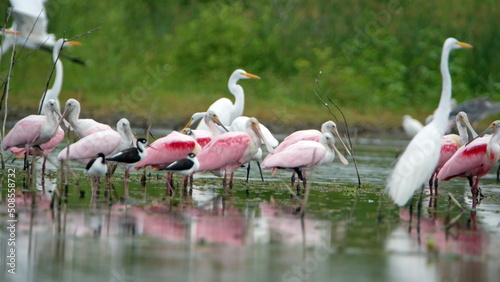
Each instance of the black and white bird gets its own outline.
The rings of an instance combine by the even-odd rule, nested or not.
[[[108,161],[126,166],[126,170],[125,181],[128,182],[129,173],[130,169],[139,161],[146,157],[147,153],[146,148],[147,144],[147,140],[144,138],[138,138],[136,142],[136,147],[131,147],[123,150],[110,157],[106,158],[106,161]]]
[[[86,173],[90,176],[98,177],[103,176],[105,176],[108,170],[108,168],[106,162],[105,155],[102,153],[98,153],[97,156],[89,161],[86,166]]]
[[[199,162],[196,156],[196,154],[191,152],[192,153],[188,153],[186,158],[178,160],[174,162],[168,166],[160,169],[166,171],[170,174],[170,180],[173,173],[177,173],[183,175],[184,175],[183,181],[184,185],[184,189],[187,185],[187,181],[189,176],[196,171],[199,167]],[[172,189],[170,181],[167,181],[169,192]]]

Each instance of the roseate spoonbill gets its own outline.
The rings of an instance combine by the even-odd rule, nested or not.
[[[59,54],[62,49],[63,45],[78,45],[81,43],[74,41],[66,41],[63,39],[59,39],[54,47],[53,52],[53,60],[56,66],[56,76],[52,88],[47,90],[42,96],[40,101],[38,113],[41,115],[45,115],[45,106],[50,99],[55,100],[57,105],[58,111],[60,111],[59,95],[61,91],[62,86],[63,74],[63,68],[62,64],[60,60],[58,60]],[[42,166],[42,172],[44,171],[47,158],[48,154],[53,151],[58,144],[63,140],[64,136],[64,132],[62,128],[58,127],[56,135],[48,141],[40,145],[43,152],[44,158]],[[24,148],[11,148],[11,152],[18,157],[23,156],[26,152]],[[30,149],[30,154],[33,154],[34,149]]]
[[[44,114],[44,106],[46,100],[53,99],[57,102],[57,105],[60,112],[60,108],[59,95],[61,91],[63,82],[63,63],[59,60],[59,56],[64,46],[80,46],[82,43],[75,41],[68,41],[62,38],[55,43],[52,55],[53,57],[53,61],[55,65],[55,76],[52,88],[44,92],[40,101],[38,112],[40,114]]]
[[[97,122],[92,119],[79,119],[81,108],[80,103],[76,99],[70,98],[72,99],[68,99],[65,105],[65,110],[63,114],[73,130],[78,137],[82,138],[91,134],[102,131],[113,130],[109,125]]]
[[[6,150],[9,149],[18,156],[26,155],[25,156],[24,168],[28,168],[27,152],[31,152],[32,156],[41,155],[44,151],[47,155],[62,139],[65,133],[58,130],[62,130],[59,125],[61,121],[58,116],[60,116],[56,101],[50,98],[45,106],[45,115],[31,115],[24,118],[17,122],[14,126],[4,138],[2,142],[2,150]],[[44,158],[43,167],[43,171],[45,168],[45,164],[46,158]],[[36,145],[37,149],[34,148]]]
[[[12,7],[10,11],[14,18],[12,27],[11,29],[20,32],[17,34],[6,34],[1,46],[0,51],[2,55],[8,51],[13,45],[20,46],[24,48],[35,49],[39,48],[47,51],[51,51],[50,48],[55,47],[56,41],[56,35],[47,33],[48,20],[44,4],[47,0],[10,0]],[[85,64],[81,60],[62,54],[60,54],[74,62],[81,64]]]
[[[27,152],[34,146],[38,146],[43,144],[55,136],[60,122],[59,117],[60,114],[58,110],[56,101],[52,99],[46,104],[45,111],[45,115],[30,115],[18,121],[5,137],[2,142],[2,150],[6,150],[15,147],[24,148]]]
[[[390,175],[386,186],[386,190],[397,205],[401,206],[405,205],[417,189],[423,186],[424,183],[429,180],[439,160],[439,154],[441,147],[441,139],[445,132],[447,126],[450,110],[452,89],[452,82],[448,67],[448,60],[450,52],[455,49],[464,48],[473,48],[468,44],[460,42],[453,38],[449,38],[445,40],[442,51],[440,67],[442,78],[442,90],[439,105],[431,122],[424,127],[410,142],[405,151],[399,159]]]
[[[302,180],[305,188],[306,186],[306,182],[305,171],[314,169],[317,166],[331,163],[335,159],[335,152],[343,164],[347,166],[348,162],[346,158],[339,152],[335,146],[335,142],[332,133],[326,132],[321,135],[319,142],[310,140],[301,140],[293,144],[278,152],[268,155],[262,163],[262,168],[265,170],[273,169],[272,176],[276,173],[277,169],[281,169],[292,170],[296,172],[300,180]]]
[[[473,208],[475,208],[477,203],[477,197],[480,192],[479,185],[480,178],[488,173],[496,164],[500,157],[500,146],[498,143],[500,139],[500,119],[492,123],[488,128],[475,139],[458,149],[456,153],[449,159],[441,169],[437,176],[440,181],[446,181],[456,177],[463,177],[468,178],[473,198]],[[493,135],[485,136],[485,134],[489,134],[493,132]]]
[[[183,180],[183,184],[185,189],[187,186],[188,177],[193,173],[198,170],[199,166],[200,165],[195,153],[187,153],[187,157],[176,161],[172,163],[166,167],[159,169],[174,173],[178,173],[182,175],[184,175]],[[169,187],[170,190],[173,187]]]
[[[433,186],[435,191],[434,193],[437,197],[438,189],[438,181],[436,177],[440,170],[443,166],[455,153],[459,148],[466,144],[469,140],[468,130],[470,130],[473,138],[477,137],[477,134],[472,127],[467,117],[467,114],[463,112],[459,112],[456,116],[456,125],[459,135],[455,134],[448,134],[443,136],[441,140],[441,148],[438,162],[436,167],[429,181],[430,193],[433,194]]]
[[[192,152],[196,153],[200,151],[201,148],[194,138],[180,133],[176,131],[172,131],[171,133],[164,137],[158,139],[152,143],[146,149],[147,154],[145,158],[138,162],[135,166],[136,168],[151,167],[155,170],[165,167],[174,162],[185,157],[188,153]]]
[[[230,127],[230,131],[244,132],[246,123],[250,118],[246,116],[239,116],[231,123]],[[259,126],[264,138],[266,139],[273,148],[277,147],[279,143],[278,141],[270,131],[267,127],[260,123],[259,122]],[[260,165],[260,161],[262,158],[263,153],[261,148],[259,148],[256,154],[251,160],[256,162],[260,172],[261,180],[264,181],[262,171]],[[250,162],[248,162],[247,169],[247,176],[246,181],[248,182],[250,170]]]
[[[125,182],[128,182],[129,174],[131,168],[137,163],[141,160],[145,158],[147,154],[146,148],[147,144],[147,140],[144,138],[138,138],[136,141],[136,146],[124,149],[117,153],[106,158],[106,161],[121,164],[126,166]]]
[[[242,115],[244,110],[244,93],[243,89],[237,82],[241,79],[260,79],[260,77],[256,75],[252,74],[240,69],[236,69],[231,75],[228,82],[228,87],[230,92],[234,95],[235,99],[234,105],[231,100],[227,98],[222,98],[218,100],[211,105],[208,110],[214,111],[219,117],[221,122],[225,125],[229,126],[235,118]],[[209,130],[204,122],[204,121],[200,121],[200,123],[196,129],[202,129]]]
[[[126,118],[122,118],[117,123],[117,131],[113,130],[108,130],[97,132],[82,138],[76,142],[63,149],[58,155],[58,160],[65,160],[67,159],[79,162],[85,164],[87,163],[100,152],[107,156],[113,155],[130,146],[135,138],[132,133],[129,122]]]
[[[231,189],[233,184],[234,170],[250,161],[255,155],[258,149],[261,145],[262,139],[265,143],[268,151],[273,152],[273,149],[262,135],[258,120],[254,118],[250,118],[247,123],[245,132],[228,132],[215,137],[210,143],[205,146],[197,156],[200,164],[198,172],[207,171],[224,173],[223,186],[225,189],[227,174],[230,174],[229,184]]]
[[[404,115],[403,118],[402,126],[405,133],[409,138],[413,138],[424,126],[421,122],[413,118],[409,115]]]
[[[150,166],[154,170],[156,170],[165,167],[178,160],[185,158],[186,155],[191,152],[198,153],[201,149],[201,147],[192,136],[185,135],[176,131],[174,131],[166,136],[158,139],[151,144],[146,149],[148,155],[134,166],[138,169]],[[166,176],[166,180],[168,191],[171,191],[172,173],[168,172]]]
[[[284,150],[291,145],[303,140],[309,140],[319,142],[320,138],[323,134],[328,132],[339,139],[342,144],[346,150],[346,151],[350,156],[350,152],[349,150],[342,140],[336,126],[335,122],[330,120],[323,123],[321,127],[321,131],[313,129],[305,130],[301,130],[294,132],[285,138],[275,149],[275,153],[278,153]],[[293,171],[291,179],[291,184],[293,187],[295,180],[295,171]],[[271,157],[269,154],[264,160]]]

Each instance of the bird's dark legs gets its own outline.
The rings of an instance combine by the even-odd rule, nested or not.
[[[498,184],[500,181],[500,166],[499,164],[496,175],[497,176],[496,180]]]
[[[251,162],[248,162],[247,165],[247,171],[246,182],[247,184],[249,180],[249,176],[251,165],[250,166]]]
[[[259,171],[261,178],[261,179],[264,183],[264,180],[262,170],[261,165],[259,161],[256,161]]]
[[[231,171],[229,183],[229,188],[232,189],[233,187],[233,182],[234,174],[234,170],[232,173]]]
[[[417,233],[420,234],[420,221],[422,205],[424,189],[424,185],[422,185],[419,197],[417,209]]]
[[[293,187],[295,182],[295,172],[292,172],[291,181],[291,187]]]

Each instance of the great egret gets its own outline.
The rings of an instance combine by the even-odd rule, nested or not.
[[[63,64],[59,59],[59,55],[62,50],[63,46],[80,46],[82,43],[75,41],[67,41],[61,37],[54,46],[52,57],[53,55],[53,61],[55,64],[55,76],[52,88],[48,89],[44,92],[40,101],[38,110],[39,114],[44,114],[44,106],[43,108],[44,103],[50,99],[54,99],[57,103],[57,107],[60,109],[59,95],[61,91],[62,87],[63,79]]]
[[[487,130],[480,134],[479,136],[484,136],[475,139],[466,145],[458,149],[456,153],[445,164],[437,175],[437,179],[444,181],[457,177],[466,177],[469,181],[473,198],[473,208],[475,208],[477,204],[477,198],[479,191],[479,184],[480,178],[488,173],[496,164],[500,157],[500,146],[498,143],[500,139],[500,121],[498,120],[492,123]],[[493,133],[493,135],[485,136],[483,135]]]
[[[469,44],[460,42],[454,38],[449,38],[445,40],[442,51],[440,67],[442,78],[442,91],[438,107],[434,114],[433,120],[422,129],[410,142],[405,151],[399,159],[389,177],[386,187],[387,191],[395,203],[400,206],[405,205],[412,196],[416,190],[420,188],[425,182],[429,180],[438,162],[441,145],[441,139],[444,135],[448,122],[448,118],[451,108],[452,80],[449,72],[448,63],[449,55],[452,50],[462,48],[473,48]]]
[[[15,30],[21,32],[18,34],[5,34],[0,50],[1,55],[7,52],[14,45],[19,46],[24,48],[35,49],[39,48],[48,51],[56,45],[56,35],[47,32],[48,20],[44,4],[47,0],[10,0],[12,7],[10,11],[14,19],[11,30]],[[81,60],[61,54],[62,57],[65,57],[79,64],[84,64]]]
[[[225,126],[229,126],[237,117],[242,115],[244,110],[244,92],[242,87],[238,84],[237,84],[240,79],[260,79],[260,77],[256,75],[247,72],[241,69],[236,69],[231,75],[228,82],[228,88],[230,92],[234,95],[235,99],[234,105],[230,99],[226,98],[222,98],[218,100],[211,105],[208,110],[215,112],[218,116],[220,120]],[[203,129],[208,130],[208,128],[202,119],[196,129]]]

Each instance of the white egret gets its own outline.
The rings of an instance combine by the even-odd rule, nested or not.
[[[447,126],[449,114],[451,110],[452,83],[448,65],[448,60],[450,52],[455,49],[464,48],[473,48],[468,44],[460,42],[453,38],[449,38],[445,40],[442,51],[440,67],[442,78],[442,90],[438,108],[435,112],[433,120],[422,129],[411,141],[395,166],[389,177],[386,188],[387,191],[395,203],[400,206],[405,205],[417,189],[421,187],[425,182],[429,180],[438,162],[441,146],[441,140],[444,135]]]
[[[236,69],[232,74],[229,79],[228,84],[229,91],[234,95],[235,99],[235,104],[230,99],[226,98],[222,98],[218,100],[211,105],[208,110],[215,112],[218,116],[220,120],[225,126],[229,126],[233,121],[235,119],[243,114],[244,108],[244,93],[243,89],[237,82],[241,79],[260,79],[260,77],[256,75],[252,74],[240,69]],[[196,129],[201,129],[208,130],[207,126],[203,120],[201,120],[200,123]]]

